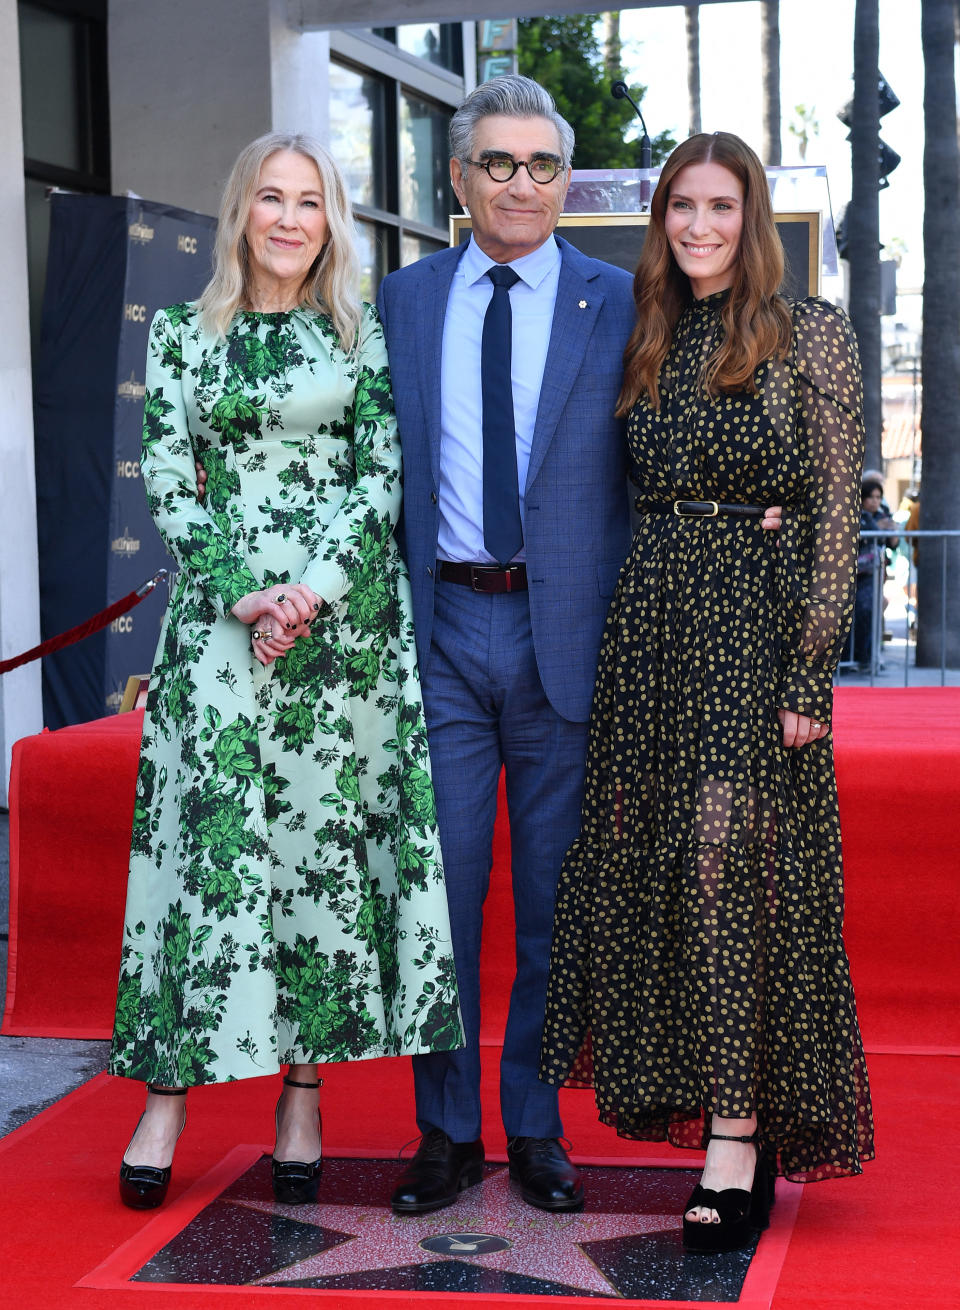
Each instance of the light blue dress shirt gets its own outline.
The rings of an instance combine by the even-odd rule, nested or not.
[[[446,307],[441,360],[441,430],[438,558],[445,560],[474,563],[497,563],[483,546],[481,351],[483,321],[494,287],[485,272],[496,262],[483,253],[471,237],[454,275]],[[521,279],[509,291],[512,314],[512,352],[511,365],[521,518],[524,514],[524,490],[555,306],[562,256],[553,237],[536,250],[509,263]],[[522,548],[515,559],[525,559]]]

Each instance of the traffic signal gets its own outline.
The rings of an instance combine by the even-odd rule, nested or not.
[[[888,175],[894,171],[901,161],[900,155],[880,139],[878,161],[878,188],[882,189],[889,186]],[[899,106],[901,102],[878,69],[878,117],[881,118]],[[849,100],[838,112],[837,117],[848,129],[852,129],[853,100]],[[851,135],[848,131],[847,141],[851,140]]]

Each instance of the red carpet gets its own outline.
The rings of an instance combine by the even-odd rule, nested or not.
[[[560,1307],[598,1305],[595,1299],[466,1296],[195,1288],[165,1291],[154,1286],[104,1290],[76,1286],[131,1240],[144,1260],[158,1244],[144,1232],[153,1217],[124,1209],[116,1198],[115,1168],[141,1103],[141,1088],[103,1075],[0,1142],[0,1222],[4,1236],[0,1305],[45,1310],[133,1310],[261,1307],[291,1296],[313,1296],[315,1304],[353,1310],[471,1307],[482,1310],[530,1304]],[[859,1179],[813,1184],[803,1189],[796,1224],[770,1305],[773,1310],[897,1310],[924,1305],[943,1307],[955,1304],[960,1241],[949,1204],[952,1182],[960,1165],[956,1109],[960,1088],[960,1061],[944,1057],[875,1056],[871,1063],[878,1128],[878,1158]],[[408,1061],[399,1060],[363,1065],[329,1068],[323,1090],[325,1149],[328,1154],[394,1154],[413,1129]],[[177,1201],[241,1142],[257,1146],[270,1141],[274,1081],[258,1080],[194,1092],[163,1222],[177,1221]],[[596,1122],[589,1093],[564,1093],[564,1117],[580,1158],[639,1155]],[[495,1053],[491,1050],[484,1090],[490,1154],[501,1153],[503,1144],[492,1127],[496,1120]]]
[[[957,1022],[959,969],[955,944],[960,898],[949,826],[957,809],[960,692],[922,689],[902,692],[850,689],[837,693],[836,739],[847,870],[847,937],[868,1049],[930,1054],[873,1054],[870,1061],[876,1115],[878,1159],[861,1178],[804,1188],[797,1222],[771,1303],[773,1310],[894,1309],[955,1303],[960,1242],[949,1204],[960,1159],[956,1109],[960,1087]],[[15,748],[11,808],[11,986],[4,1033],[107,1036],[112,1014],[139,715],[27,739]],[[304,1295],[345,1310],[465,1305],[481,1310],[524,1304],[587,1306],[588,1299],[262,1290],[76,1287],[125,1243],[143,1234],[149,1218],[124,1209],[115,1198],[115,1169],[142,1100],[140,1087],[101,1076],[0,1143],[0,1222],[4,1236],[0,1306],[53,1308],[259,1306],[269,1297]],[[391,1155],[415,1132],[409,1064],[399,1060],[330,1067],[323,1091],[326,1154]],[[274,1082],[258,1080],[195,1092],[177,1158],[170,1208],[241,1143],[264,1144],[270,1139]],[[497,1042],[506,999],[502,981],[513,950],[504,829],[485,924],[486,1141],[489,1155],[502,1157],[504,1144],[497,1125]],[[622,1142],[597,1123],[589,1092],[564,1092],[564,1120],[579,1159],[684,1158],[669,1148]]]
[[[846,937],[868,1051],[960,1052],[960,959],[955,944],[960,905],[953,822],[960,805],[960,689],[857,689],[838,690],[835,731],[847,884]],[[25,739],[14,746],[11,786],[11,923],[7,1006],[2,1031],[10,1035],[109,1037],[117,976],[136,757],[142,714],[135,713]],[[484,1040],[500,1041],[514,949],[506,822],[498,830],[497,860],[486,910],[484,942]]]
[[[835,747],[844,851],[846,898],[845,934],[866,1050],[960,1054],[960,956],[957,950],[957,926],[960,921],[960,884],[955,821],[960,811],[960,689],[920,688],[896,691],[854,687],[836,693]]]

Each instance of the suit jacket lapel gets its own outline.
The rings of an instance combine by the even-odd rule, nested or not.
[[[550,339],[544,371],[527,475],[527,486],[532,485],[554,434],[574,382],[580,372],[604,297],[595,280],[597,276],[593,262],[562,240],[557,239],[563,255]]]
[[[429,263],[422,289],[424,300],[417,313],[417,321],[423,324],[423,338],[418,343],[419,367],[422,407],[430,451],[432,470],[435,482],[439,484],[440,470],[441,415],[441,361],[445,312],[451,284],[460,258],[460,249],[439,252]]]

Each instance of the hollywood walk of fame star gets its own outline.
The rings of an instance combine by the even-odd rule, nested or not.
[[[453,1206],[426,1215],[398,1217],[382,1206],[327,1205],[288,1207],[251,1199],[231,1202],[260,1212],[277,1214],[345,1234],[345,1240],[278,1270],[266,1272],[255,1281],[258,1286],[415,1265],[425,1260],[447,1260],[561,1284],[579,1291],[614,1297],[620,1295],[581,1248],[586,1243],[675,1229],[678,1221],[675,1214],[646,1214],[582,1212],[578,1214],[552,1214],[530,1208],[510,1187],[507,1168],[502,1168],[479,1185],[465,1191]],[[455,1233],[492,1234],[506,1238],[511,1244],[508,1250],[476,1255],[467,1250],[449,1256],[426,1254],[419,1244],[425,1238]]]

